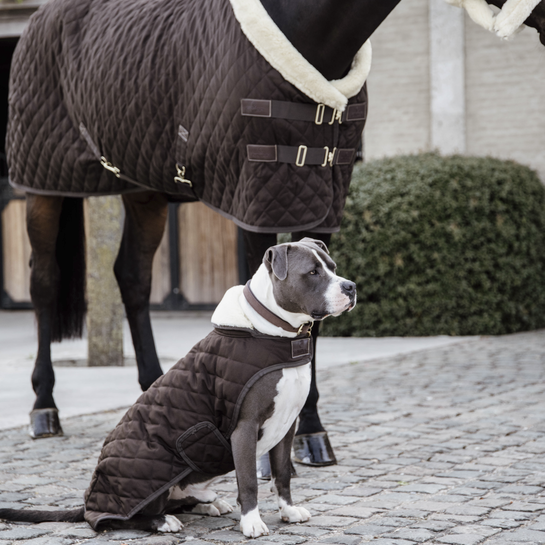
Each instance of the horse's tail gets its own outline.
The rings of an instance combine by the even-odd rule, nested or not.
[[[73,510],[55,511],[25,510],[19,509],[0,509],[0,519],[11,521],[35,523],[48,522],[84,522],[84,506]]]
[[[85,257],[85,235],[83,209],[83,198],[64,197],[59,223],[59,229],[56,244],[56,257],[59,270],[59,287],[56,308],[52,321],[52,341],[60,341],[66,338],[81,337],[86,310],[85,287],[86,262]]]

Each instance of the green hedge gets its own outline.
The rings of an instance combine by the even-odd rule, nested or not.
[[[359,303],[352,312],[324,321],[324,335],[347,336],[378,336],[503,334],[545,327],[545,189],[533,171],[512,161],[458,156],[444,157],[430,153],[369,162],[355,169],[340,233],[333,236],[330,249],[340,274],[357,282]]]

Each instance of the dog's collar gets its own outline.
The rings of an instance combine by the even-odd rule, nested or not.
[[[303,324],[298,328],[293,327],[290,323],[284,320],[264,306],[255,296],[251,290],[250,285],[250,281],[248,281],[244,287],[243,293],[247,301],[254,310],[262,317],[274,325],[281,328],[286,331],[300,335],[310,335],[313,323],[309,322]]]

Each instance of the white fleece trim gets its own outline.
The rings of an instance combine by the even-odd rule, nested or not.
[[[242,309],[239,302],[244,286],[240,285],[231,288],[226,292],[212,315],[211,322],[217,326],[238,327],[254,329],[252,322],[248,318]]]
[[[524,22],[529,16],[540,0],[507,0],[499,13],[496,16],[485,0],[444,0],[450,4],[465,9],[472,20],[484,28],[492,32],[504,39],[508,39],[521,30]]]
[[[507,0],[503,6],[500,12],[495,19],[495,31],[498,36],[502,38],[507,39],[518,31],[519,31],[521,26],[528,17],[539,2],[541,0]]]
[[[465,9],[472,20],[479,25],[492,32],[494,31],[494,13],[485,0],[445,0],[448,4]]]
[[[369,39],[357,53],[348,74],[343,79],[329,81],[299,53],[273,21],[259,0],[230,0],[236,18],[240,24],[243,32],[260,54],[288,81],[313,100],[344,112],[349,98],[355,96],[362,88],[368,76],[371,65],[372,51]]]

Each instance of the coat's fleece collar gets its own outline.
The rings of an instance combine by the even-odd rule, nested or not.
[[[276,25],[262,5],[259,0],[230,0],[236,18],[240,24],[242,31],[257,50],[284,78],[313,100],[344,112],[349,98],[355,96],[362,88],[370,71],[372,52],[369,40],[364,44],[355,57],[350,71],[345,77],[339,80],[328,81],[298,52]]]
[[[464,8],[472,20],[484,28],[495,33],[501,38],[508,39],[520,30],[521,26],[531,13],[540,0],[507,0],[499,13],[495,16],[493,11],[485,0],[446,0],[447,3],[455,6]]]
[[[240,298],[243,297],[243,285],[238,285],[227,290],[222,299],[216,308],[212,316],[211,321],[215,326],[238,327],[250,329],[254,329],[254,326],[244,312],[240,304]]]

